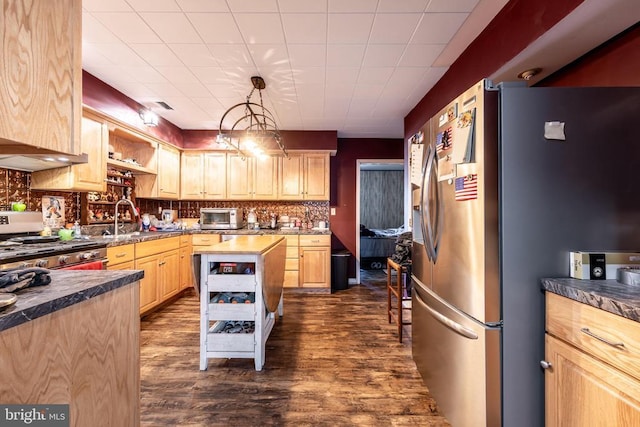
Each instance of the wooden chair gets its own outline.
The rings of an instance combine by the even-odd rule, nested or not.
[[[398,330],[398,335],[400,343],[402,343],[403,329],[403,325],[410,325],[412,321],[403,319],[403,312],[406,310],[411,310],[411,298],[406,295],[406,286],[403,280],[403,273],[407,273],[407,268],[395,262],[390,258],[387,258],[387,293],[388,299],[387,303],[388,321],[390,324],[392,320],[395,320]],[[395,271],[396,281],[392,282],[392,272]],[[392,304],[392,295],[394,295],[396,303]]]

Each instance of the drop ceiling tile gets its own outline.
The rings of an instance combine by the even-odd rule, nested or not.
[[[96,50],[93,45],[86,43],[82,45],[82,53],[83,67],[85,70],[87,66],[97,67],[108,66],[113,66],[113,63]]]
[[[374,19],[374,14],[328,14],[328,29],[327,42],[336,44],[345,43],[354,44],[352,43],[367,44]]]
[[[192,97],[192,101],[201,108],[205,111],[209,112],[213,116],[218,113],[213,112],[219,112],[220,118],[226,109],[216,98],[210,97]]]
[[[282,29],[282,25],[279,14],[271,13],[254,14],[248,13],[236,14],[235,18],[245,43],[250,44],[283,44],[285,40]]]
[[[367,67],[361,69],[358,79],[358,84],[385,84],[393,73],[396,67]]]
[[[326,75],[324,67],[303,67],[299,68],[294,68],[292,71],[295,82],[295,86],[298,87],[305,84],[324,84]]]
[[[377,14],[374,20],[369,41],[369,43],[380,44],[390,44],[394,43],[405,44],[410,40],[421,17],[419,13],[402,14],[398,13],[390,14]]]
[[[209,95],[209,90],[205,86],[198,82],[182,82],[174,82],[174,86],[185,96],[191,98],[196,96],[200,96]]]
[[[326,45],[322,44],[300,45],[288,45],[288,51],[291,61],[291,67],[295,68],[306,67],[324,67],[326,62]]]
[[[360,70],[360,68],[356,67],[327,67],[326,72],[326,83],[327,85],[339,83],[350,84],[356,84]]]
[[[184,12],[229,12],[226,0],[175,0],[176,2]]]
[[[423,12],[430,0],[379,0],[377,10],[378,13],[386,13],[393,12],[397,13],[412,12]]]
[[[409,44],[404,52],[400,61],[399,62],[399,66],[403,67],[422,66],[431,66],[441,53],[446,45],[442,44]]]
[[[114,64],[126,64],[130,66],[143,66],[148,65],[136,52],[126,45],[121,43],[116,44],[94,44],[93,47],[96,52],[102,55]]]
[[[169,44],[169,46],[182,63],[188,67],[197,67],[218,66],[218,63],[205,44]]]
[[[348,111],[350,103],[350,98],[345,98],[341,99],[335,98],[325,98],[324,107],[324,115],[333,115],[336,117],[344,116]]]
[[[362,63],[366,46],[365,44],[329,44],[327,47],[327,67],[359,67]]]
[[[286,45],[282,44],[257,44],[248,46],[250,55],[251,55],[254,64],[259,67],[264,66],[281,66],[290,64]]]
[[[112,0],[108,1],[100,0],[82,0],[82,8],[90,12],[128,12],[132,11],[132,9],[125,0]]]
[[[82,27],[82,40],[83,44],[88,43],[119,43],[120,39],[112,32],[89,13],[87,12],[83,12],[82,17],[83,22]]]
[[[172,97],[183,97],[182,93],[174,86],[169,82],[164,83],[149,83],[145,85],[151,90],[159,97],[158,101],[164,101],[173,107],[173,105],[166,100]]]
[[[351,0],[347,1],[343,0],[328,0],[328,7],[329,13],[347,13],[370,12],[376,11],[377,1],[367,0]]]
[[[144,84],[147,83],[158,83],[167,82],[166,78],[162,75],[154,68],[150,66],[130,66],[126,65],[121,67],[122,70],[135,77],[137,81]]]
[[[354,88],[354,84],[352,83],[334,82],[336,83],[328,83],[325,87],[325,98],[330,99],[342,100],[351,101],[352,95]]]
[[[278,12],[278,6],[276,0],[227,0],[229,7],[233,13],[242,13],[247,12],[251,13],[274,12]]]
[[[479,0],[431,0],[425,12],[471,12],[479,2]]]
[[[207,46],[212,55],[221,67],[242,67],[255,66],[248,50],[245,45],[237,44],[208,44]]]
[[[231,105],[241,102],[245,99],[248,94],[249,93],[239,92],[238,89],[226,84],[215,83],[213,84],[205,84],[208,91],[215,97],[219,99],[221,98],[226,99],[233,99],[236,101],[226,106],[228,107]]]
[[[173,67],[167,67],[161,66],[156,68],[168,81],[173,82],[179,82],[177,81],[186,82],[198,82],[198,80],[189,68],[183,66]]]
[[[396,66],[398,63],[405,49],[405,45],[392,44],[373,45],[369,44],[366,50],[363,62],[363,67],[377,67]]]
[[[145,61],[150,65],[155,66],[179,66],[183,65],[182,61],[178,58],[168,46],[164,44],[130,44],[129,47],[134,51]]]
[[[139,12],[178,12],[181,10],[177,3],[173,0],[127,0],[127,3],[135,10]]]
[[[183,13],[168,13],[164,12],[156,13],[146,13],[140,14],[145,21],[160,38],[166,43],[201,43],[202,41],[191,23]]]
[[[229,86],[227,74],[219,67],[191,67],[192,72],[201,83],[206,84],[223,84]]]
[[[353,93],[353,97],[361,102],[368,103],[375,102],[380,96],[385,86],[381,84],[356,84]]]
[[[309,13],[327,13],[327,0],[278,0],[279,9],[281,13],[296,13],[300,12]]]
[[[127,43],[161,43],[162,41],[140,17],[135,13],[115,12],[117,13],[105,12],[93,13],[93,15],[101,24],[118,34],[119,39]]]
[[[419,44],[445,44],[449,42],[453,36],[458,30],[468,15],[467,13],[425,13],[410,43]]]
[[[204,42],[208,44],[237,43],[243,43],[242,36],[233,18],[230,14],[216,13],[188,13],[187,17],[190,21]]]
[[[307,44],[320,43],[325,44],[327,39],[327,18],[326,14],[307,14],[282,14],[282,21],[287,44]]]

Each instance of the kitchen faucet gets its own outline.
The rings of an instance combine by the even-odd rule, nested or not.
[[[118,207],[122,202],[126,202],[130,204],[133,209],[134,218],[138,216],[138,213],[134,203],[129,199],[121,199],[116,203],[114,211],[115,210],[114,214],[115,218],[114,229],[114,239],[115,241],[118,237],[118,218],[119,216],[118,211]]]

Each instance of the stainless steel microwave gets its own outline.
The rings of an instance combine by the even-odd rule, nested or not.
[[[242,215],[239,208],[200,208],[200,228],[205,230],[210,229],[218,229],[222,230],[231,229],[241,229]]]

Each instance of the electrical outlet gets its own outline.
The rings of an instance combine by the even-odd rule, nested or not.
[[[336,214],[336,209],[332,207],[331,209],[330,207],[330,214],[331,216],[335,216]]]

